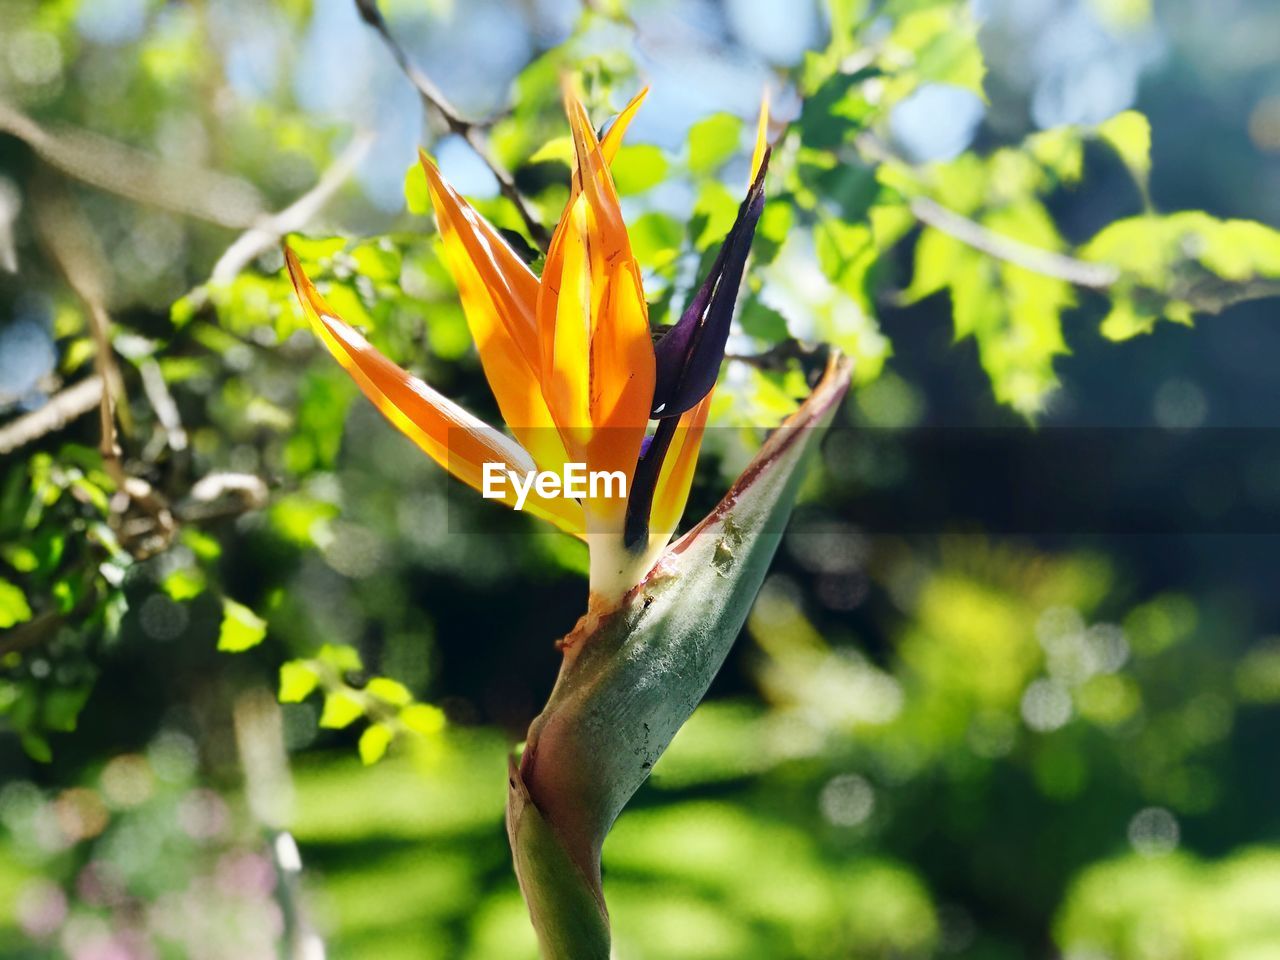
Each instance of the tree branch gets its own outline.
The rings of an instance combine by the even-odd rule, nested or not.
[[[807,374],[812,374],[815,370],[820,373],[826,363],[830,350],[827,344],[807,345],[791,336],[774,344],[760,353],[750,354],[726,353],[725,359],[751,366],[766,372],[785,372],[792,362],[797,362]]]
[[[167,546],[176,530],[176,524],[167,504],[146,481],[130,475],[124,467],[117,438],[115,397],[122,394],[123,381],[116,363],[110,337],[110,317],[106,307],[106,292],[101,259],[92,231],[80,212],[70,202],[61,186],[46,173],[38,173],[34,181],[34,211],[37,230],[52,259],[84,306],[95,345],[95,368],[103,386],[100,396],[100,450],[104,469],[116,484],[121,506],[112,512],[123,513],[129,502],[135,502],[148,516],[147,529],[139,532],[149,538],[133,551],[135,555],[147,556]]]
[[[998,233],[925,197],[914,197],[909,202],[911,213],[921,222],[936,229],[985,254],[1036,273],[1062,280],[1077,286],[1097,290],[1107,290],[1121,278],[1119,269],[1109,264],[1088,262],[1032,246]]]
[[[218,260],[211,273],[210,282],[223,283],[232,280],[256,257],[275,246],[285,234],[301,229],[327,204],[367,155],[374,141],[374,135],[367,131],[360,131],[325,171],[313,187],[288,206],[251,227],[231,244]]]
[[[205,169],[167,164],[155,156],[90,132],[65,128],[53,133],[0,99],[0,129],[27,143],[45,162],[77,180],[134,201],[226,227],[243,228],[254,224],[264,205],[258,190],[244,180]]]
[[[521,194],[509,172],[492,156],[482,124],[464,118],[427,75],[412,62],[404,49],[391,33],[381,13],[376,0],[354,0],[361,19],[377,32],[402,71],[414,86],[425,106],[442,119],[448,129],[465,140],[494,176],[498,183],[501,194],[513,204],[536,245],[545,253],[549,247],[550,236],[546,228],[532,211],[526,198]]]
[[[94,374],[57,393],[36,410],[19,417],[0,427],[0,456],[6,455],[55,431],[99,406],[103,390],[101,377]]]
[[[1120,279],[1121,271],[1113,265],[1088,262],[1033,246],[993,231],[979,223],[924,196],[915,196],[908,199],[909,209],[916,219],[989,256],[1046,276],[1054,277],[1084,288],[1106,291]],[[856,145],[872,162],[910,166],[879,138],[869,132],[857,136]]]
[[[94,363],[97,374],[104,386],[100,398],[100,451],[109,473],[122,475],[115,423],[115,395],[120,389],[121,379],[110,342],[110,318],[105,305],[106,293],[100,252],[82,214],[74,208],[59,185],[46,174],[37,174],[33,184],[35,225],[39,236],[55,264],[84,307],[95,348]]]

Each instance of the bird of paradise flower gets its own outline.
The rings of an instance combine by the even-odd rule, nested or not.
[[[654,342],[641,280],[609,167],[647,93],[642,89],[599,139],[579,98],[567,89],[565,99],[574,152],[570,199],[551,240],[541,277],[537,277],[497,231],[445,181],[427,153],[419,151],[443,246],[486,377],[511,436],[494,429],[381,354],[324,301],[290,248],[285,249],[287,267],[304,314],[325,345],[387,419],[459,480],[482,490],[484,463],[497,463],[521,476],[533,470],[560,472],[567,462],[585,464],[587,472],[623,473],[627,496],[590,496],[579,500],[529,493],[525,509],[589,543],[591,604],[611,603],[645,577],[676,530],[688,496],[745,266],[764,201],[764,181],[769,159],[767,101],[762,104],[747,194],[709,272],[678,321]],[[513,506],[515,494],[507,489],[502,499]]]

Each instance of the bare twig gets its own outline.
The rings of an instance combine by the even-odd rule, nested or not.
[[[116,437],[114,399],[120,389],[121,379],[110,341],[110,318],[105,305],[106,295],[100,252],[82,214],[73,207],[59,184],[46,174],[40,174],[34,180],[34,211],[37,230],[52,259],[85,308],[95,348],[94,363],[98,376],[105,386],[100,399],[100,451],[109,472],[123,474],[119,464],[120,452]]]
[[[102,378],[94,374],[52,396],[44,405],[0,427],[0,456],[6,455],[55,431],[99,406],[102,398]]]
[[[194,484],[188,497],[176,504],[176,512],[183,523],[200,523],[242,514],[265,506],[270,496],[267,487],[262,479],[253,474],[217,472],[207,475]]]
[[[1110,264],[1089,262],[1032,246],[996,232],[925,197],[915,197],[910,200],[911,213],[920,221],[987,255],[1033,272],[1065,281],[1077,286],[1097,290],[1108,290],[1121,278],[1120,269]]]
[[[300,878],[302,863],[297,844],[286,826],[292,817],[294,795],[284,738],[282,712],[275,696],[263,687],[247,691],[236,699],[233,710],[235,737],[244,775],[245,791],[250,812],[265,832],[277,878],[274,897],[284,920],[284,955],[290,960],[324,960],[325,945],[312,924],[302,901]]]
[[[169,164],[155,156],[87,131],[71,129],[48,130],[0,99],[0,129],[26,142],[45,162],[80,181],[134,201],[231,228],[244,228],[253,224],[263,209],[259,191],[246,181],[210,170]]]
[[[909,198],[909,208],[917,220],[946,234],[980,252],[1039,274],[1056,278],[1087,289],[1107,290],[1121,278],[1121,271],[1113,265],[1089,262],[1033,246],[995,232],[975,221],[944,206],[925,196]],[[857,147],[874,162],[904,166],[909,164],[880,139],[868,132],[857,137]]]
[[[810,368],[824,364],[830,348],[825,344],[809,345],[790,337],[774,344],[761,353],[751,354],[726,353],[725,359],[755,367],[764,371],[776,372],[785,371],[793,360],[802,366]]]
[[[13,627],[0,636],[0,657],[37,648],[56,637],[61,627],[68,624],[81,624],[97,603],[99,595],[87,578],[82,584],[84,589],[80,598],[71,609],[64,611],[52,610],[39,614],[32,619]]]
[[[1262,277],[1245,280],[1225,280],[1189,261],[1174,268],[1173,282],[1168,288],[1152,286],[1135,277],[1128,277],[1116,264],[1087,261],[1027,244],[997,232],[924,196],[915,196],[908,200],[909,209],[918,221],[942,232],[984,254],[1030,271],[1103,293],[1112,292],[1123,280],[1130,294],[1137,292],[1150,297],[1154,303],[1184,302],[1197,312],[1216,314],[1238,303],[1280,296],[1280,280]],[[907,164],[889,146],[872,134],[864,133],[857,138],[857,145],[864,155],[878,163]]]
[[[139,364],[142,385],[148,401],[160,424],[163,434],[163,443],[176,453],[186,450],[188,440],[176,403],[165,381],[163,373],[158,362],[153,358],[148,357]]]
[[[50,255],[85,308],[95,346],[95,367],[103,386],[100,397],[100,450],[104,469],[117,485],[119,502],[113,513],[122,515],[130,502],[136,503],[149,517],[137,530],[121,528],[128,539],[137,539],[134,555],[149,555],[167,546],[176,530],[176,524],[166,502],[141,478],[131,476],[124,467],[117,438],[115,398],[122,393],[122,382],[110,339],[110,318],[106,306],[106,292],[102,262],[91,228],[80,213],[70,202],[61,185],[42,172],[34,180],[34,208],[37,230]]]
[[[67,622],[67,615],[56,612],[47,612],[13,628],[0,637],[0,657],[13,653],[18,653],[40,646],[53,637],[58,629]]]
[[[4,177],[0,177],[0,270],[10,273],[16,273],[18,269],[17,251],[14,233],[14,225],[22,206],[21,196],[16,187]]]
[[[426,74],[412,62],[404,49],[391,33],[375,0],[354,0],[361,18],[379,34],[397,64],[416,89],[425,106],[441,118],[448,129],[465,140],[493,174],[498,183],[501,194],[513,204],[535,243],[544,253],[549,248],[550,237],[545,227],[538,219],[517,187],[511,175],[491,154],[484,130],[484,124],[465,119]]]
[[[216,263],[210,277],[212,283],[222,283],[232,280],[257,256],[275,246],[285,234],[302,228],[325,206],[365,157],[372,145],[375,136],[369,132],[359,132],[324,172],[313,187],[287,207],[268,217],[248,230],[229,246]]]
[[[1257,277],[1250,280],[1225,280],[1205,270],[1197,270],[1189,277],[1177,278],[1173,285],[1173,298],[1189,303],[1197,312],[1217,314],[1237,304],[1260,299],[1280,297],[1280,280]]]

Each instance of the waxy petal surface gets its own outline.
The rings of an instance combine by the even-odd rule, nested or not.
[[[697,405],[680,416],[673,438],[656,485],[650,521],[650,537],[666,542],[676,530],[688,500],[714,390]]]
[[[647,423],[654,382],[654,359],[640,278],[605,157],[582,104],[571,96],[565,98],[575,146],[574,196],[552,239],[539,294],[537,313],[543,389],[571,459],[584,461],[590,470],[621,471],[630,479]],[[587,505],[620,520],[623,503]]]
[[[763,185],[768,159],[767,149],[762,164],[708,275],[679,320],[655,345],[656,379],[651,413],[656,419],[677,416],[692,408],[711,390],[717,380],[751,243],[764,205]]]
[[[434,163],[420,150],[420,156],[442,240],[446,261],[458,289],[469,329],[478,350],[483,370],[505,422],[542,470],[558,470],[568,458],[541,387],[536,314],[538,279],[495,229],[444,181]]]
[[[649,94],[649,88],[645,87],[635,95],[618,115],[600,140],[600,150],[606,164],[612,164],[621,145],[626,132],[639,109]]]
[[[286,264],[304,314],[327,348],[388,420],[454,476],[478,490],[483,488],[483,463],[496,462],[523,475],[536,466],[529,454],[520,446],[381,354],[329,307],[304,272],[294,252],[285,247]],[[581,536],[586,528],[581,506],[571,499],[543,498],[531,491],[523,509],[550,521],[566,532]],[[515,497],[508,484],[503,484],[504,502],[514,506]]]

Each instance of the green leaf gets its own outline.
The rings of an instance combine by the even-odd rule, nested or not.
[[[934,8],[910,13],[899,20],[886,43],[884,58],[887,69],[897,68],[899,74],[890,85],[889,97],[892,102],[919,86],[928,83],[948,84],[969,90],[985,100],[984,80],[986,69],[978,39],[978,24],[967,4],[946,4]]]
[[[313,498],[302,492],[297,492],[283,495],[272,502],[268,515],[274,532],[298,546],[309,547],[314,546],[317,537],[323,535],[329,522],[338,516],[338,506],[330,502]]]
[[[1223,279],[1240,282],[1257,277],[1280,278],[1280,232],[1260,223],[1238,220],[1218,221],[1212,228],[1203,230],[1201,236],[1204,242],[1198,258],[1201,264]]]
[[[570,166],[574,160],[574,148],[572,138],[568,135],[562,135],[548,140],[529,157],[529,163],[559,162]]]
[[[162,586],[166,594],[175,601],[181,602],[193,599],[204,591],[206,587],[206,579],[204,574],[199,568],[191,567],[175,569],[163,579]]]
[[[610,167],[618,193],[622,196],[629,196],[645,192],[663,181],[667,175],[668,161],[660,148],[652,145],[641,144],[622,146]]]
[[[688,163],[691,173],[701,176],[714,172],[737,152],[740,144],[744,125],[740,117],[727,113],[716,113],[699,121],[692,126],[688,134],[689,157]]]
[[[190,526],[183,526],[181,533],[181,542],[192,551],[198,559],[207,562],[215,561],[221,554],[221,545],[215,537],[203,531]]]
[[[446,720],[444,712],[438,708],[428,704],[416,703],[406,707],[399,713],[399,720],[404,727],[423,736],[431,736],[439,733],[445,728]]]
[[[408,212],[418,216],[425,216],[431,213],[432,209],[426,176],[420,162],[415,161],[407,169],[404,181],[404,193]]]
[[[18,623],[30,620],[33,614],[22,590],[15,585],[6,580],[0,579],[0,628],[9,628]]]
[[[319,723],[322,728],[335,729],[343,729],[365,714],[363,701],[351,691],[344,689],[339,689],[326,694],[323,711]]]
[[[267,626],[266,622],[247,607],[229,598],[223,598],[223,613],[218,642],[218,649],[227,652],[242,652],[259,644],[265,638]]]
[[[1151,129],[1148,119],[1138,111],[1130,110],[1116,115],[1098,126],[1097,134],[1114,149],[1138,180],[1145,183],[1151,168]]]
[[[1024,143],[1033,158],[1065,184],[1078,183],[1083,174],[1084,145],[1077,127],[1063,126],[1031,135]]]
[[[745,333],[771,343],[778,343],[790,336],[786,320],[779,312],[766,306],[757,299],[753,297],[744,305],[740,319],[740,325]]]
[[[319,682],[319,674],[311,662],[307,660],[295,660],[283,663],[280,669],[278,699],[283,703],[294,703],[301,702],[315,690]]]
[[[92,690],[92,685],[85,684],[73,687],[59,687],[49,691],[42,700],[41,709],[44,725],[47,729],[60,732],[73,732],[76,728],[78,718]]]
[[[946,289],[951,295],[955,339],[973,337],[997,399],[1029,417],[1039,413],[1049,392],[1058,385],[1053,360],[1067,351],[1062,331],[1061,313],[1074,303],[1074,292],[1068,283],[989,258],[936,229],[925,228],[917,245],[913,280],[903,299],[912,303]],[[989,230],[1039,249],[1058,250],[1063,243],[1052,220],[1040,202],[1029,200],[990,211],[980,220]]]
[[[644,214],[628,227],[628,231],[634,255],[643,268],[659,270],[669,265],[678,255],[683,238],[683,226],[679,221],[667,214],[655,211]]]
[[[32,759],[40,763],[47,764],[52,761],[52,751],[51,746],[47,739],[35,733],[28,732],[22,734],[20,739],[23,750]]]
[[[903,297],[905,303],[913,304],[945,289],[951,284],[956,268],[966,260],[968,251],[959,241],[937,229],[929,227],[923,230],[916,245],[912,280]]]
[[[753,247],[753,259],[756,264],[770,264],[776,258],[793,226],[795,218],[794,197],[782,197],[766,202],[758,225]]]
[[[412,702],[412,694],[404,685],[392,679],[384,677],[375,677],[369,681],[365,689],[366,693],[393,706],[404,706]]]
[[[340,645],[324,644],[316,654],[316,659],[340,673],[349,673],[361,670],[363,666],[359,653],[354,647],[347,645]]]
[[[1115,340],[1150,331],[1158,316],[1179,323],[1190,323],[1194,312],[1215,313],[1240,300],[1272,293],[1275,279],[1280,279],[1280,231],[1252,221],[1216,219],[1201,211],[1187,211],[1164,216],[1145,215],[1118,221],[1106,226],[1080,250],[1081,259],[1108,264],[1121,270],[1116,307],[1104,323],[1104,334]]]
[[[849,223],[841,219],[829,218],[820,222],[814,229],[814,241],[820,267],[825,275],[836,284],[846,288],[851,293],[857,293],[856,286],[864,276],[870,261],[874,261],[878,252],[872,242],[871,230],[867,225],[859,223]],[[851,271],[855,274],[851,279],[855,286],[854,290],[846,287],[845,280]]]
[[[838,72],[824,80],[804,102],[798,122],[804,144],[809,147],[821,149],[835,148],[863,129],[875,113],[875,109],[867,99],[863,85],[869,79],[879,74],[878,70],[869,69],[850,74]]]
[[[351,252],[357,276],[376,283],[397,284],[401,275],[402,258],[400,252],[385,239],[358,244]]]
[[[1160,318],[1160,312],[1140,307],[1130,296],[1120,295],[1114,301],[1111,309],[1101,324],[1100,331],[1105,338],[1115,341],[1123,341],[1139,335],[1150,333]]]
[[[740,201],[719,181],[705,181],[699,190],[694,206],[694,215],[690,227],[696,247],[701,250],[723,241],[734,223]]]
[[[362,762],[366,765],[371,765],[382,759],[394,737],[394,731],[384,723],[375,723],[364,730],[359,738],[358,749]]]
[[[30,547],[16,544],[7,544],[0,547],[0,556],[12,567],[20,573],[30,573],[38,568],[40,564],[39,557]]]

